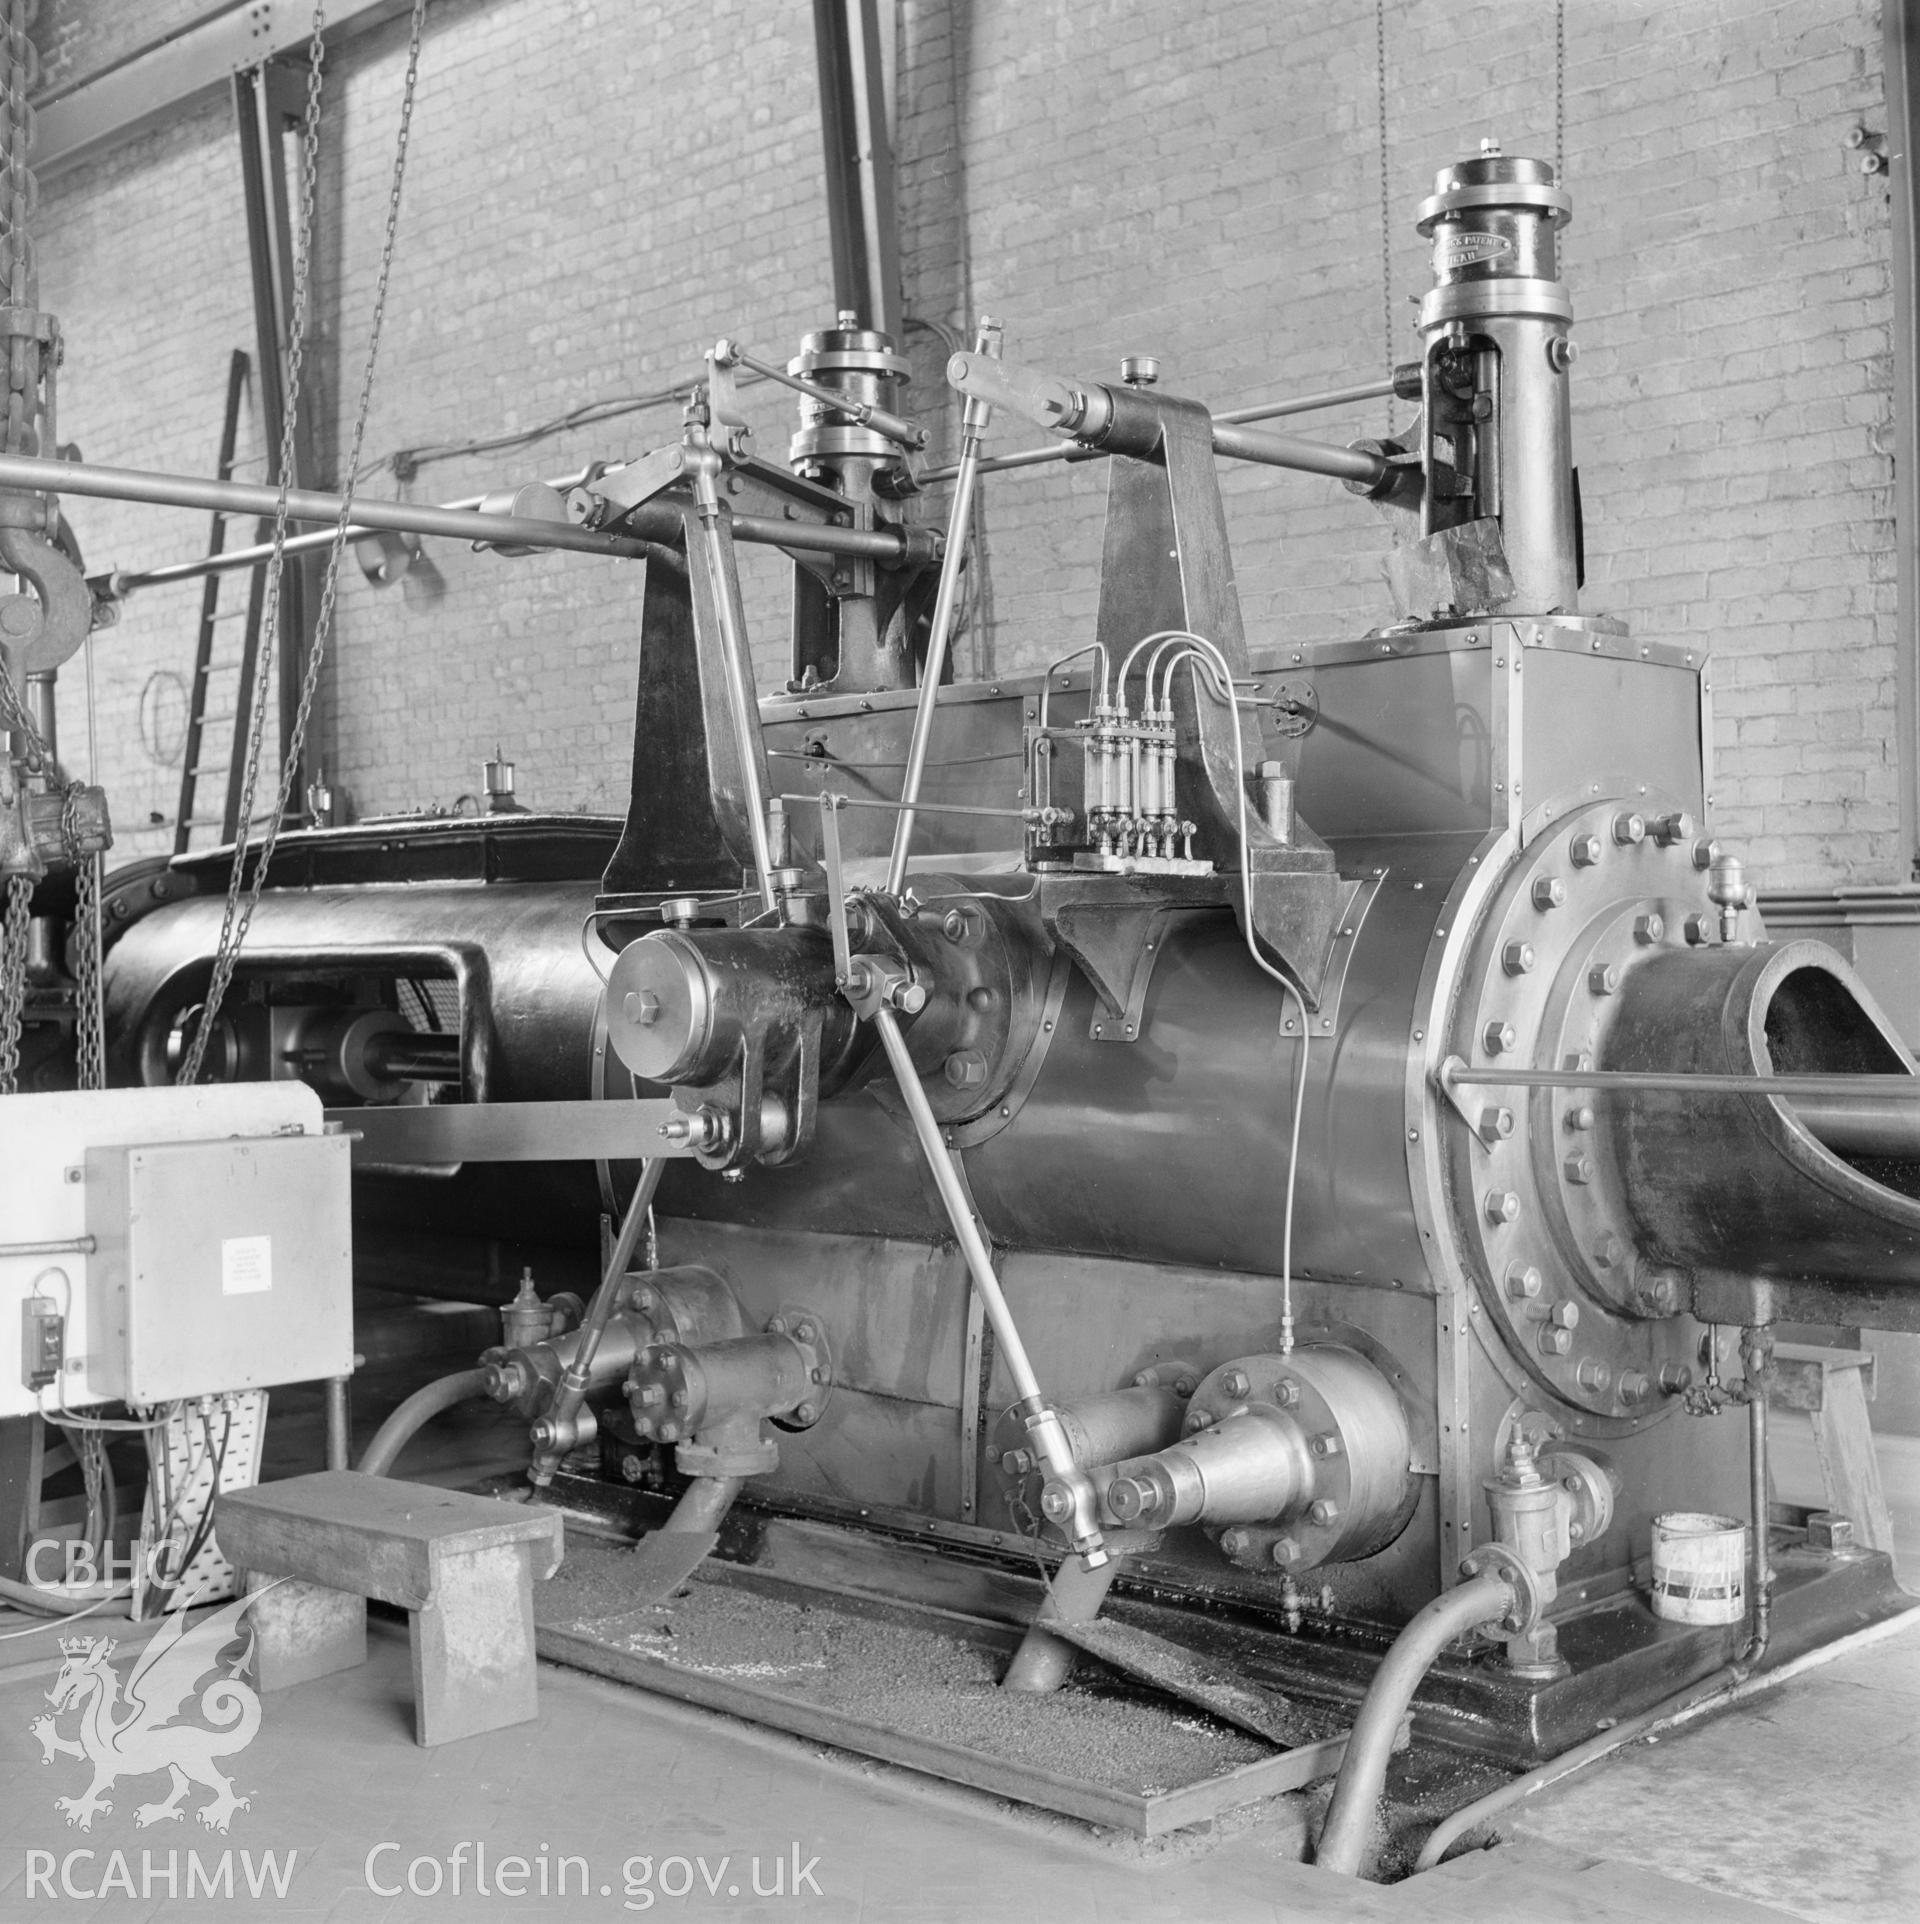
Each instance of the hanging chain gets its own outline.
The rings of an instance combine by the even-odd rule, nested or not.
[[[78,1088],[94,1091],[105,1087],[104,1042],[104,1016],[98,960],[97,937],[100,908],[100,862],[97,854],[80,852],[78,826],[73,818],[76,790],[69,787],[62,828],[75,865],[75,912],[71,930],[76,1011],[75,1035]]]
[[[31,878],[18,874],[8,877],[4,925],[0,932],[0,953],[4,954],[6,965],[0,972],[0,1096],[16,1093],[25,990],[25,964],[33,883]]]
[[[1565,181],[1565,86],[1566,64],[1566,0],[1556,0],[1555,29],[1555,182],[1564,189]]]
[[[294,437],[312,251],[324,41],[324,6],[315,5],[303,143],[301,209],[289,349],[280,474],[257,693],[239,812],[238,837],[207,996],[178,1077],[183,1085],[199,1081],[214,1026],[256,911],[292,795],[326,651],[371,398],[394,251],[428,0],[414,0],[399,128],[372,319],[349,456],[345,466],[340,510],[326,559],[321,598],[292,725],[285,743],[276,795],[243,897],[244,858],[262,756],[269,673],[277,625]]]
[[[1375,0],[1377,100],[1382,264],[1383,341],[1386,369],[1390,375],[1395,364],[1395,336],[1393,306],[1392,230],[1389,167],[1386,56],[1386,0]],[[1387,437],[1392,438],[1395,425],[1395,398],[1389,393],[1386,403]]]
[[[37,266],[29,226],[37,197],[37,182],[28,162],[34,120],[27,96],[37,78],[37,57],[27,30],[37,12],[37,0],[9,0],[6,11],[3,99],[5,122],[4,188],[0,188],[0,279],[4,280],[4,301],[19,323],[6,331],[7,359],[5,450],[30,455],[40,451],[35,423],[40,409],[41,350],[32,313],[37,305]]]

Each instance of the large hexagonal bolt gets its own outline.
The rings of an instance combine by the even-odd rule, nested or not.
[[[1247,1531],[1235,1527],[1223,1533],[1219,1541],[1221,1552],[1231,1559],[1237,1559],[1244,1556],[1250,1548],[1251,1540]]]
[[[1535,966],[1536,957],[1533,945],[1522,940],[1510,940],[1504,946],[1502,952],[1502,967],[1508,975],[1518,976],[1531,972]]]
[[[1515,1126],[1514,1112],[1506,1106],[1490,1105],[1481,1109],[1476,1128],[1482,1139],[1490,1145],[1509,1138],[1513,1135]]]
[[[1603,1232],[1593,1245],[1592,1254],[1597,1267],[1610,1270],[1620,1264],[1626,1254],[1626,1247],[1619,1237],[1611,1232]]]
[[[1633,926],[1633,931],[1635,942],[1645,947],[1657,945],[1665,938],[1665,921],[1659,913],[1648,911],[1636,916]]]
[[[1692,1385],[1694,1378],[1693,1370],[1690,1365],[1669,1363],[1661,1366],[1657,1378],[1658,1386],[1662,1393],[1668,1395],[1683,1395]]]
[[[1613,964],[1599,963],[1589,969],[1587,979],[1590,992],[1597,996],[1610,996],[1617,991],[1619,984],[1619,971]]]
[[[1695,869],[1703,872],[1710,871],[1719,854],[1719,847],[1716,841],[1709,838],[1700,838],[1693,842],[1690,851],[1690,860]]]
[[[1292,1569],[1301,1562],[1303,1555],[1300,1545],[1290,1537],[1281,1537],[1273,1543],[1270,1552],[1272,1563],[1283,1569]]]
[[[1531,898],[1537,910],[1548,911],[1564,906],[1566,899],[1566,888],[1559,878],[1549,875],[1543,875],[1536,878],[1532,886]]]
[[[1496,1055],[1512,1052],[1516,1042],[1516,1031],[1511,1023],[1496,1019],[1486,1024],[1482,1034],[1483,1045],[1488,1054]]]
[[[650,988],[626,993],[623,999],[623,1013],[628,1021],[638,1026],[651,1026],[659,1020],[662,1005],[660,996]]]
[[[1621,811],[1613,817],[1611,828],[1614,843],[1623,846],[1636,846],[1644,840],[1647,831],[1645,818],[1635,811]]]
[[[1274,1384],[1270,1393],[1271,1401],[1280,1408],[1292,1408],[1298,1406],[1300,1399],[1299,1385],[1290,1379],[1282,1378]]]
[[[1576,867],[1590,867],[1599,863],[1603,853],[1603,845],[1599,836],[1592,833],[1582,833],[1574,836],[1569,843],[1569,853]]]
[[[1040,1500],[1041,1510],[1050,1522],[1060,1523],[1071,1515],[1073,1508],[1072,1493],[1062,1485],[1050,1482],[1043,1491]]]
[[[1578,1152],[1566,1157],[1563,1162],[1563,1173],[1569,1182],[1581,1185],[1590,1184],[1594,1179],[1595,1165],[1592,1157],[1583,1152]]]
[[[1250,1388],[1250,1382],[1246,1373],[1238,1368],[1228,1370],[1221,1379],[1221,1388],[1228,1397],[1238,1400],[1246,1397]]]
[[[1524,1301],[1539,1298],[1542,1286],[1542,1274],[1536,1266],[1516,1262],[1508,1267],[1504,1280],[1508,1295],[1517,1300]]]
[[[1328,1499],[1316,1499],[1310,1504],[1308,1512],[1309,1518],[1314,1524],[1325,1527],[1338,1520],[1339,1508],[1335,1501]]]
[[[1515,1192],[1495,1190],[1487,1193],[1484,1200],[1484,1207],[1488,1221],[1497,1226],[1514,1224],[1521,1214],[1521,1199]]]
[[[1648,1400],[1652,1386],[1646,1374],[1636,1370],[1630,1370],[1623,1373],[1620,1379],[1618,1392],[1621,1402],[1630,1407],[1636,1407]]]
[[[1569,1332],[1578,1326],[1581,1314],[1579,1304],[1569,1301],[1562,1301],[1552,1305],[1546,1314],[1549,1327],[1558,1328]]]
[[[966,945],[978,941],[985,931],[985,917],[977,907],[969,905],[950,909],[942,919],[941,927],[943,936],[954,945]]]
[[[1543,1353],[1550,1356],[1563,1356],[1571,1349],[1572,1335],[1567,1330],[1548,1325],[1539,1330],[1538,1346]]]
[[[1691,815],[1682,810],[1660,815],[1648,824],[1649,832],[1660,847],[1670,847],[1694,837],[1695,824]]]
[[[1683,925],[1684,940],[1691,946],[1701,946],[1710,944],[1714,940],[1715,920],[1709,913],[1695,912],[1687,915]]]
[[[1338,1434],[1331,1431],[1318,1433],[1311,1439],[1310,1449],[1313,1456],[1320,1459],[1329,1459],[1342,1455],[1342,1443]]]
[[[983,1053],[977,1049],[964,1048],[952,1051],[945,1059],[944,1074],[949,1084],[958,1089],[976,1088],[984,1084],[988,1073],[988,1063]]]
[[[1581,1132],[1589,1131],[1594,1127],[1595,1113],[1593,1106],[1588,1103],[1577,1103],[1567,1111],[1565,1120],[1567,1128],[1572,1131]]]
[[[1612,1370],[1604,1361],[1594,1357],[1583,1357],[1577,1365],[1576,1380],[1583,1389],[1595,1394],[1603,1393],[1610,1387],[1612,1380]]]

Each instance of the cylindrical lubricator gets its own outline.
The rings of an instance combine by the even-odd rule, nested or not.
[[[1578,568],[1568,377],[1573,356],[1571,300],[1558,278],[1556,231],[1571,219],[1571,204],[1548,163],[1492,150],[1440,170],[1434,195],[1418,209],[1418,229],[1431,239],[1435,285],[1422,302],[1419,325],[1426,342],[1423,379],[1426,491],[1423,534],[1477,518],[1498,520],[1513,591],[1503,610],[1515,613],[1575,612]]]

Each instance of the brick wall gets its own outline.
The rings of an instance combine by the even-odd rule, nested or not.
[[[1904,877],[1892,737],[1895,699],[1887,195],[1843,144],[1855,122],[1884,127],[1878,7],[1865,0],[1569,0],[1564,143],[1577,216],[1565,248],[1577,319],[1576,440],[1588,513],[1589,607],[1625,614],[1645,636],[1700,640],[1718,659],[1718,824],[1773,886]],[[1166,384],[1223,405],[1372,378],[1387,362],[1372,1],[898,1],[895,58],[904,282],[910,313],[955,328],[984,306],[1006,321],[1010,354],[1065,371],[1109,375],[1124,352],[1159,354]],[[809,10],[797,0],[440,0],[433,10],[368,453],[526,428],[589,401],[671,385],[720,331],[780,354],[829,307]],[[453,799],[499,739],[536,804],[613,809],[622,799],[632,698],[633,571],[577,556],[507,563],[438,543],[400,589],[375,590],[348,568],[322,718],[331,774],[361,813]],[[203,471],[211,460],[227,353],[251,335],[232,133],[214,106],[48,184],[42,214],[45,297],[70,335],[64,428],[93,457]],[[1491,132],[1513,151],[1553,152],[1553,9],[1541,0],[1393,0],[1386,42],[1394,356],[1409,357],[1425,253],[1410,221],[1435,169]],[[314,311],[322,442],[342,460],[375,274],[405,36],[397,22],[346,44],[329,73]],[[1385,616],[1374,515],[1331,482],[1232,466],[1223,471],[1251,637],[1326,640]],[[971,666],[1016,670],[1079,640],[1094,610],[1102,479],[1091,466],[1004,479],[986,490],[993,619]],[[173,775],[141,741],[141,698],[188,659],[196,590],[140,596],[99,650],[106,765],[122,809],[170,810]],[[424,466],[408,489],[436,500],[656,444],[673,430],[670,407],[512,451]],[[76,502],[90,557],[130,563],[199,546],[199,519]],[[778,570],[755,557],[747,583],[764,675],[781,671]],[[63,0],[48,12],[69,65],[85,71],[103,18],[107,0]],[[914,330],[915,402],[945,437],[937,334]],[[1379,406],[1296,425],[1334,439],[1383,431]],[[755,395],[764,446],[783,447],[790,411]]]

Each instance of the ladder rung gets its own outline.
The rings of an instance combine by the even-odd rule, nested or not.
[[[209,624],[244,618],[248,611],[244,608],[217,611],[203,618]]]
[[[203,725],[210,723],[229,722],[234,719],[234,711],[203,711],[190,719],[197,721]]]

